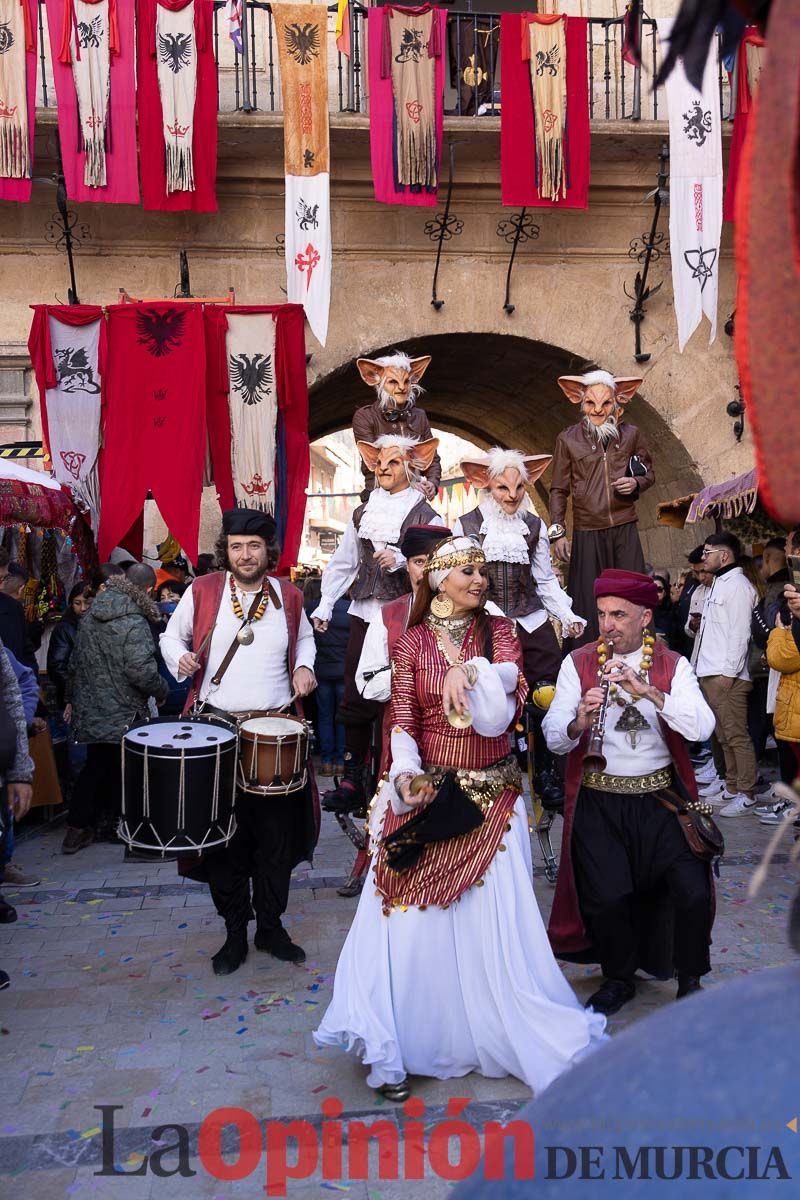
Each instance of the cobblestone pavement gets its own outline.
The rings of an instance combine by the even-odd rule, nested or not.
[[[179,880],[174,863],[125,863],[121,846],[95,845],[70,858],[60,855],[61,825],[23,839],[15,858],[22,868],[41,875],[41,888],[4,892],[19,911],[18,923],[0,927],[0,965],[11,974],[11,986],[0,995],[0,1072],[0,1195],[20,1197],[137,1200],[146,1197],[220,1200],[265,1195],[263,1166],[248,1180],[221,1183],[204,1172],[196,1156],[196,1132],[205,1114],[222,1105],[248,1109],[260,1119],[303,1117],[318,1123],[323,1100],[338,1097],[346,1116],[372,1114],[394,1121],[397,1109],[366,1087],[364,1070],[352,1055],[316,1049],[310,1036],[329,1000],[337,957],[357,902],[336,895],[352,860],[351,848],[332,818],[325,816],[315,865],[297,870],[285,926],[308,953],[305,965],[288,966],[252,949],[245,965],[232,977],[216,979],[209,960],[223,938],[205,886]],[[788,863],[789,838],[775,862],[763,894],[754,902],[746,901],[747,880],[772,831],[747,816],[722,822],[729,850],[720,875],[710,987],[720,986],[728,978],[788,961],[785,929],[796,873]],[[451,1096],[469,1098],[468,1119],[475,1125],[508,1118],[529,1093],[517,1080],[471,1077],[455,1081],[414,1080],[414,1094],[424,1100],[427,1120],[435,1119]],[[118,1105],[113,1157],[119,1169],[132,1172],[155,1150],[149,1134],[158,1125],[177,1123],[187,1127],[195,1176],[161,1178],[149,1173],[123,1179],[103,1177],[99,1105]],[[289,1195],[303,1198],[337,1192],[358,1200],[391,1200],[410,1184],[380,1181],[374,1156],[368,1183],[351,1178],[324,1182],[320,1173],[288,1185]],[[673,999],[675,983],[641,981],[636,999],[610,1025],[611,1034]],[[566,972],[581,999],[596,985],[597,968],[567,967]],[[427,1169],[427,1178],[412,1185],[415,1200],[444,1196],[450,1188]],[[553,897],[535,844],[536,893],[545,917]],[[175,1171],[178,1155],[164,1154],[162,1170]],[[176,1142],[174,1130],[161,1135],[161,1149]]]

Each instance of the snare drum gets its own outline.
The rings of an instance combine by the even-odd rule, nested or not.
[[[239,715],[239,754],[238,779],[240,788],[245,792],[268,796],[286,795],[302,790],[307,783],[307,764],[310,741],[308,724],[304,720],[280,713],[245,713]]]
[[[167,717],[149,720],[133,725],[122,739],[123,793],[119,836],[131,847],[163,852],[198,853],[228,844],[236,828],[234,810],[238,740],[236,729],[222,719],[208,717],[177,719]]]

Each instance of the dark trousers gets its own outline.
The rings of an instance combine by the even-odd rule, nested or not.
[[[748,730],[755,752],[756,758],[761,759],[765,752],[767,739],[772,730],[772,716],[766,712],[768,684],[768,678],[757,678],[752,681],[752,688],[747,698],[747,720]]]
[[[344,727],[336,722],[337,711],[342,702],[344,687],[344,680],[329,680],[319,679],[315,694],[317,705],[317,729],[320,757],[323,763],[342,762],[344,755]]]
[[[642,930],[637,907],[637,893],[651,892],[661,885],[668,889],[675,911],[673,956],[677,974],[699,976],[710,971],[709,928],[711,901],[708,865],[690,852],[676,816],[661,805],[656,794],[625,795],[583,788],[578,796],[572,836],[572,855],[581,913],[607,978],[631,979],[637,967]]]
[[[268,937],[277,935],[280,940],[287,936],[282,932],[281,917],[287,906],[293,860],[304,803],[303,793],[282,797],[265,797],[238,792],[236,806],[237,829],[228,846],[222,851],[209,855],[203,865],[217,912],[224,920],[228,932],[244,930],[255,913],[258,931]]]
[[[356,686],[355,677],[368,627],[366,622],[355,616],[351,618],[344,668],[344,689],[341,703],[338,710],[337,720],[344,725],[344,747],[346,759],[349,755],[360,764],[367,759],[372,736],[372,723],[381,717],[383,706],[375,702],[362,698]]]
[[[555,683],[561,666],[562,652],[552,625],[549,619],[530,633],[517,623],[516,628],[523,654],[523,674],[532,690],[538,682],[548,682]]]
[[[572,649],[599,638],[599,630],[593,586],[596,579],[608,567],[644,573],[645,563],[638,532],[638,523],[634,521],[619,526],[598,530],[575,530],[572,536],[568,591],[572,598],[573,612],[586,619],[588,623],[583,635],[570,643]]]
[[[68,814],[68,824],[73,827],[83,829],[96,826],[104,822],[114,822],[120,817],[122,784],[121,765],[121,751],[119,743],[91,743],[87,745],[86,761],[75,783]]]

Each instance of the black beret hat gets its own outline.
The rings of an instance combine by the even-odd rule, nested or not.
[[[259,510],[236,507],[224,512],[222,519],[222,530],[224,535],[245,535],[250,534],[262,537],[268,544],[275,541],[277,533],[276,523],[272,516]]]

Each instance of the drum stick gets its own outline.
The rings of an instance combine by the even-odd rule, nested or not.
[[[195,656],[198,660],[203,653],[210,641],[215,628],[213,625],[202,641],[198,650],[193,652]]]

